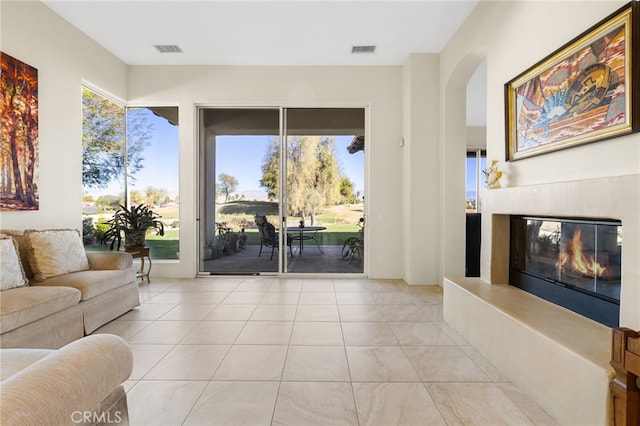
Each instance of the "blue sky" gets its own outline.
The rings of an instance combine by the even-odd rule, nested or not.
[[[143,192],[150,186],[160,189],[166,189],[172,198],[179,192],[179,161],[178,126],[171,125],[166,119],[157,116],[145,108],[144,113],[148,122],[153,126],[153,130],[149,145],[144,152],[143,169],[137,172],[135,176],[137,182],[129,187]],[[117,195],[123,192],[123,182],[113,182],[105,189],[91,189],[85,192],[97,198],[101,195]]]
[[[471,158],[467,157],[466,162],[466,196],[467,200],[478,198],[475,193],[476,189],[476,181],[477,171],[476,166],[477,162],[475,157]],[[485,175],[481,172],[486,169],[486,158],[482,158],[480,166],[481,167],[480,178],[480,190],[482,191],[484,187]]]
[[[165,119],[157,116],[150,111],[146,110],[147,119],[153,124],[154,130],[150,145],[144,150],[144,168],[136,174],[136,183],[129,188],[143,191],[150,186],[160,189],[166,189],[173,198],[179,192],[179,137],[178,133],[179,127],[171,124]]]
[[[150,186],[161,189],[166,189],[173,198],[178,194],[179,164],[178,126],[174,126],[147,110],[147,118],[153,124],[154,130],[150,145],[144,152],[144,168],[136,174],[136,184],[130,188],[143,191]],[[259,183],[261,176],[261,167],[267,147],[273,136],[222,136],[217,138],[217,155],[216,174],[226,173],[235,177],[239,183],[237,193],[257,191],[264,192]],[[355,185],[354,189],[364,195],[364,150],[350,155],[345,148],[352,142],[352,136],[334,136],[336,147],[336,154],[342,170]],[[467,159],[468,171],[466,181],[467,197],[475,188],[474,160]],[[97,197],[105,194],[116,195],[122,192],[121,182],[114,182],[106,190],[91,190],[87,192]],[[484,184],[484,175],[481,174],[481,189]],[[482,168],[487,167],[483,160]]]
[[[146,110],[146,118],[153,126],[153,133],[149,145],[144,152],[143,168],[135,176],[137,181],[129,188],[144,192],[147,187],[151,186],[155,188],[167,190],[172,198],[178,194],[179,170],[179,145],[178,126],[171,125],[165,119],[155,116],[151,111]],[[219,136],[216,141],[216,175],[226,173],[235,177],[239,183],[236,193],[255,192],[265,193],[265,189],[259,186],[262,173],[261,168],[267,148],[273,136]],[[353,136],[335,136],[336,155],[342,171],[354,184],[354,189],[364,195],[364,151],[348,154],[346,147],[352,142]],[[116,195],[122,192],[122,182],[112,182],[105,191],[97,189],[86,191],[96,197],[103,195]]]

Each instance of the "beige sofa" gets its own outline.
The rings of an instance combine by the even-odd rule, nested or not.
[[[11,237],[18,245],[19,258],[28,285],[21,285],[0,291],[0,348],[44,348],[57,349],[70,342],[89,334],[108,322],[118,317],[139,305],[138,285],[131,255],[123,252],[84,252],[78,232],[78,244],[72,234],[71,230],[31,231],[11,231],[0,231],[0,233]],[[33,258],[37,250],[46,252],[40,256],[50,256],[45,260],[55,266],[56,262],[65,262],[64,257],[81,260],[85,264],[76,271],[43,271],[44,261],[36,264],[40,269],[34,270]],[[47,237],[57,232],[74,239],[70,242],[59,242],[65,249],[43,250],[43,246],[35,243],[35,237]],[[3,269],[10,269],[3,259]],[[11,274],[7,273],[2,279],[6,281]],[[18,273],[16,280],[20,280]]]
[[[128,424],[128,410],[126,396],[122,383],[128,379],[132,370],[133,359],[131,351],[126,342],[118,336],[106,334],[98,334],[75,341],[58,350],[38,349],[0,349],[0,420],[3,426],[94,424],[113,424],[124,425]]]

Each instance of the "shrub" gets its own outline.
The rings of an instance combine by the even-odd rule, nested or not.
[[[95,236],[96,228],[93,223],[93,218],[89,217],[87,217],[82,220],[82,231],[83,237],[93,237]]]
[[[99,222],[96,225],[96,229],[95,233],[97,240],[101,241],[104,235],[104,234],[110,227],[107,223]]]

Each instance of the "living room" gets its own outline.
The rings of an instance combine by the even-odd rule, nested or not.
[[[640,243],[632,236],[640,234],[640,146],[638,134],[630,134],[515,161],[506,161],[504,84],[627,3],[623,1],[593,1],[578,10],[574,1],[547,2],[480,1],[461,28],[439,54],[412,53],[401,66],[160,66],[126,65],[40,2],[2,1],[2,50],[39,70],[40,163],[39,174],[40,210],[2,213],[2,229],[81,228],[81,86],[84,82],[132,105],[171,105],[180,107],[180,260],[154,263],[153,276],[160,278],[193,278],[197,275],[198,159],[196,105],[257,106],[267,105],[363,107],[367,110],[368,223],[367,278],[403,280],[407,285],[443,285],[465,275],[464,254],[464,161],[468,136],[465,124],[466,84],[481,62],[487,61],[486,158],[498,160],[503,188],[487,191],[483,203],[481,280],[488,284],[506,284],[508,278],[503,218],[510,214],[609,218],[623,221],[625,238],[620,303],[620,325],[640,330],[640,253]],[[445,288],[445,317],[459,326],[467,307],[447,305]],[[466,320],[483,323],[482,316]],[[433,242],[426,250],[425,241]]]

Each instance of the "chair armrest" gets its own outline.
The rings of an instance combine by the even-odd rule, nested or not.
[[[69,344],[20,371],[3,381],[0,386],[0,413],[3,425],[73,424],[86,412],[91,412],[120,385],[129,378],[132,371],[133,359],[132,353],[127,343],[121,338],[114,335],[103,334],[85,337]]]
[[[130,253],[120,252],[86,252],[89,263],[90,269],[95,270],[123,270],[132,267],[133,263],[133,258]]]

